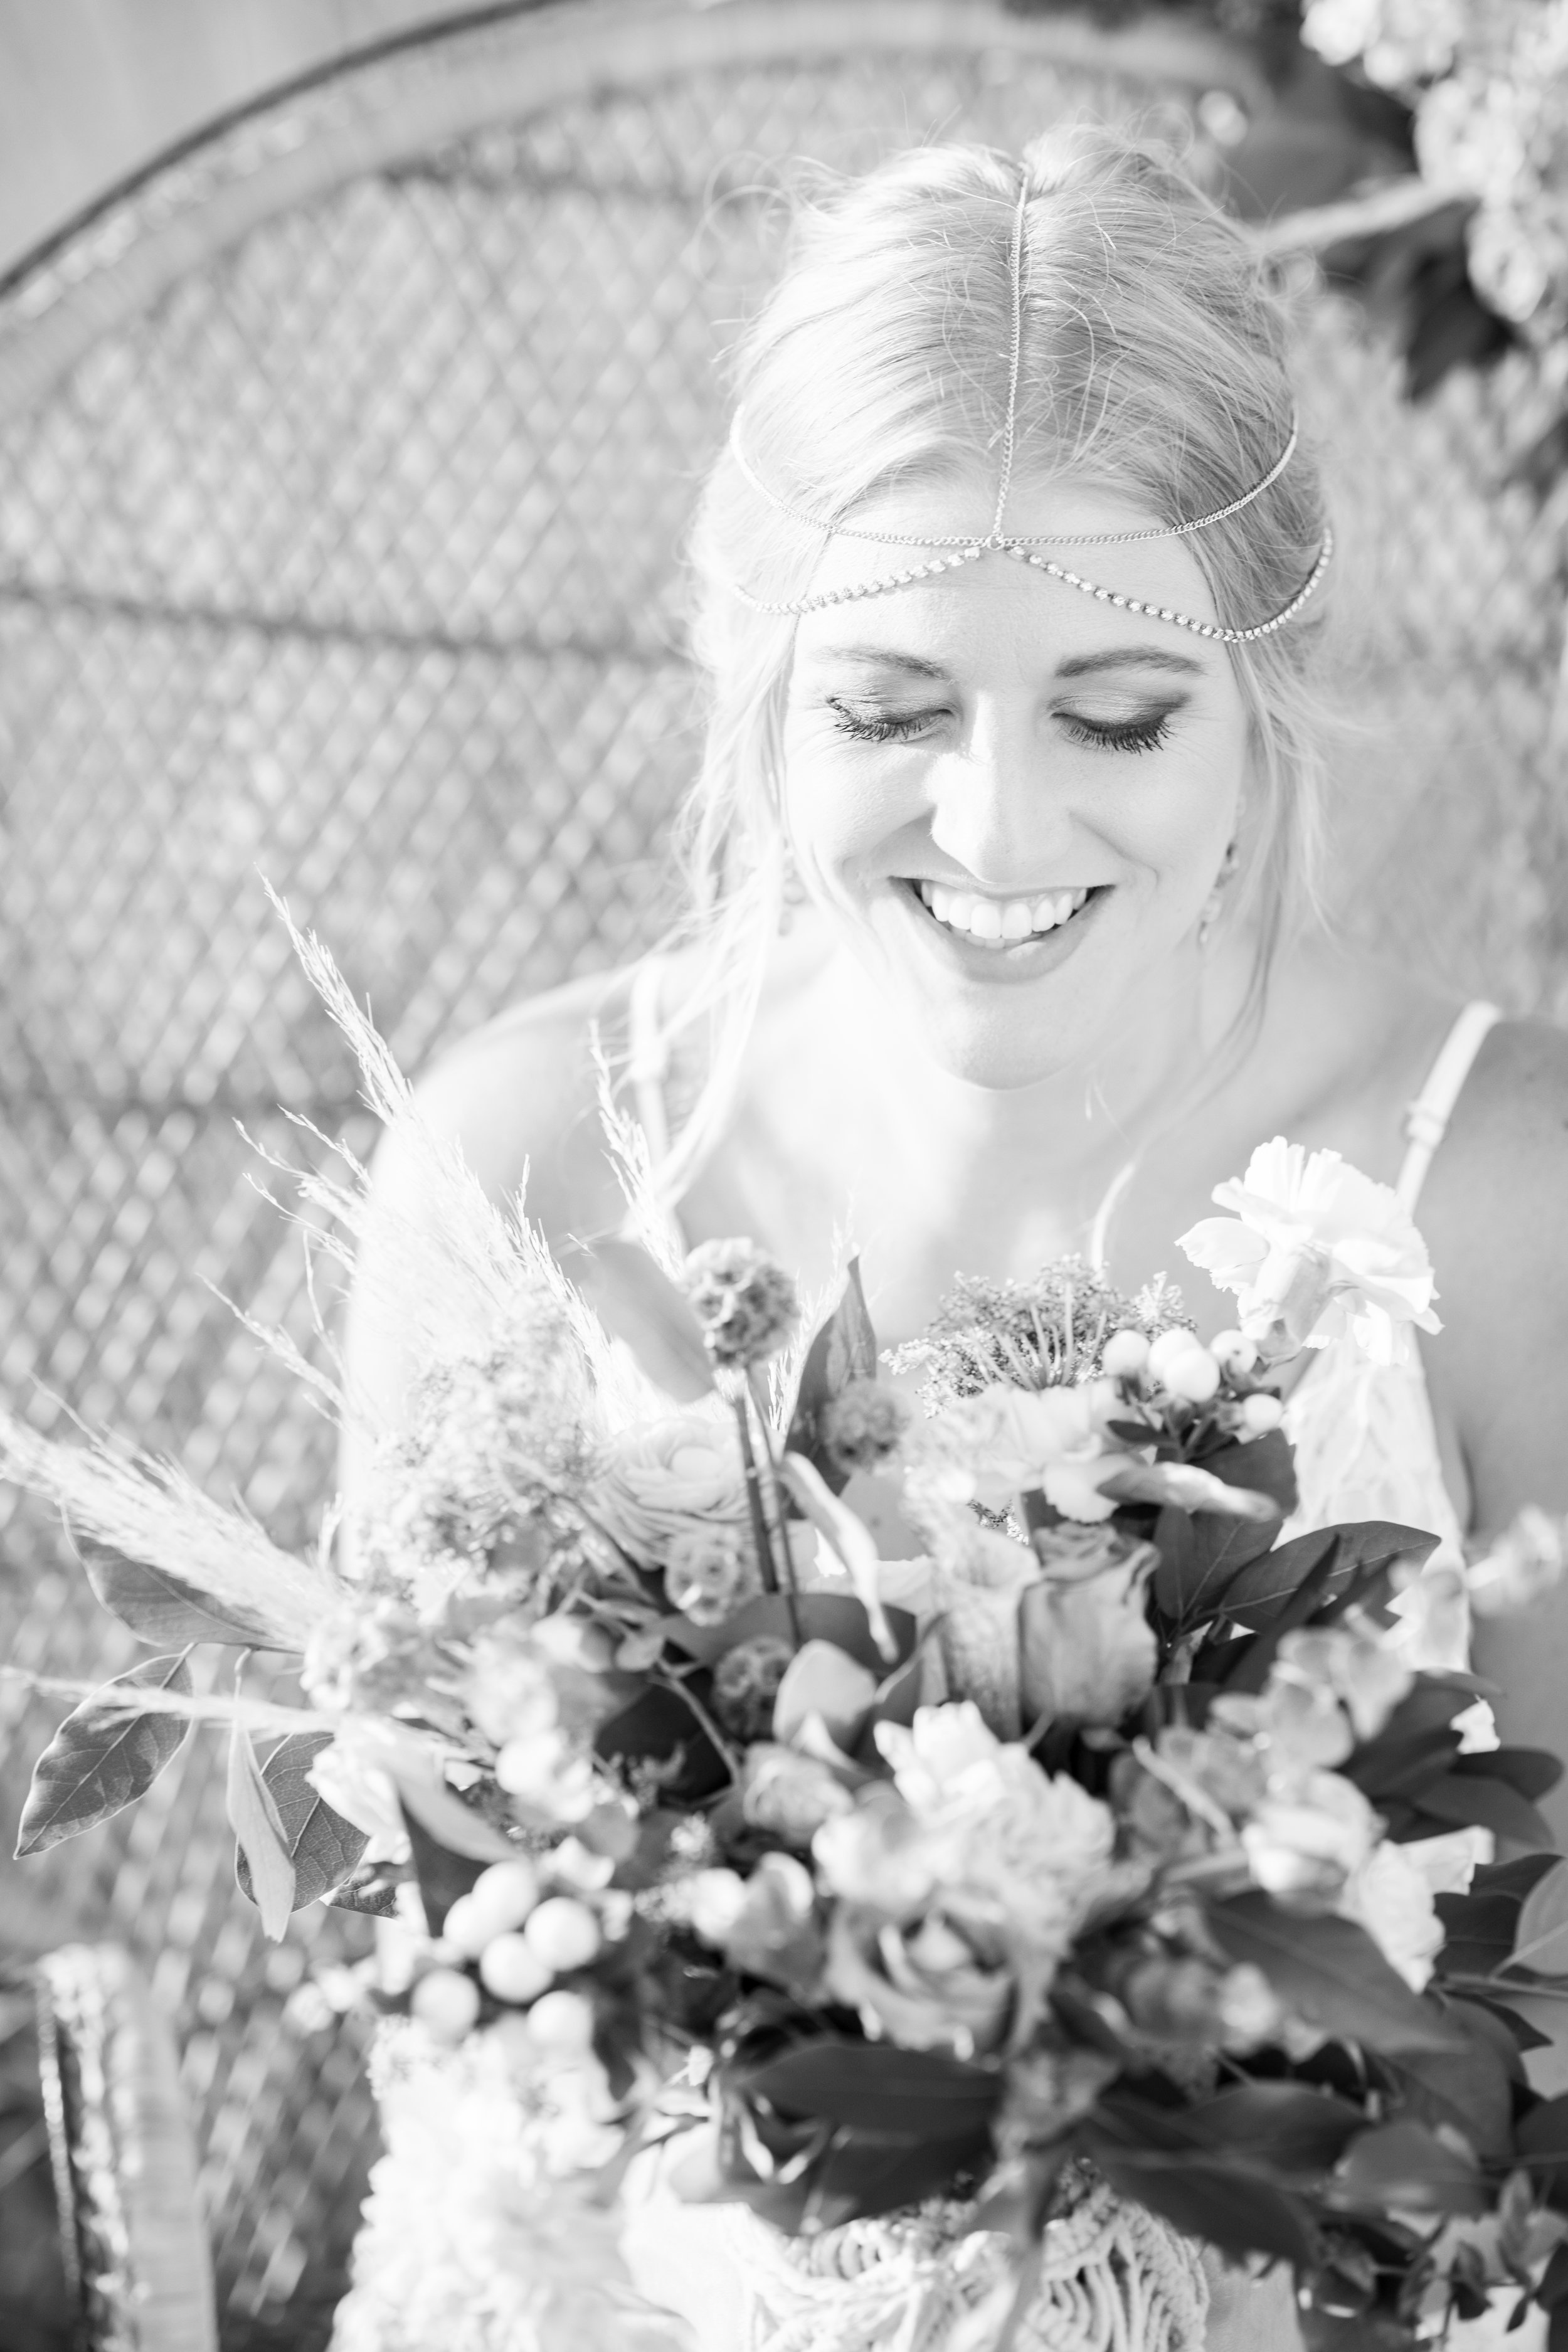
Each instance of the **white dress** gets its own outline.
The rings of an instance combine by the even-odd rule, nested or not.
[[[927,2352],[936,2336],[901,2325],[913,2279],[955,2271],[983,2242],[963,2240],[947,2254],[910,2230],[891,2244],[886,2231],[858,2273],[851,2233],[839,2232],[838,2272],[803,2263],[802,2252],[740,2208],[682,2206],[653,2172],[622,2236],[622,2252],[638,2293],[682,2322],[675,2336],[698,2352]],[[1373,1368],[1345,1346],[1322,1350],[1288,1401],[1286,1427],[1296,1451],[1300,1503],[1288,1531],[1373,1517],[1420,1528],[1438,1537],[1429,1592],[1419,1586],[1405,1605],[1410,1663],[1426,1667],[1461,1667],[1468,1662],[1468,1615],[1441,1570],[1462,1561],[1462,1528],[1446,1484],[1419,1352],[1405,1367]],[[1061,2229],[1058,2269],[1068,2279],[1077,2258],[1125,2273],[1146,2258],[1163,2292],[1149,2327],[1129,2332],[1124,2314],[1092,2310],[1088,2296],[1075,2327],[1069,2292],[1019,2336],[1021,2352],[1162,2352],[1202,2343],[1208,2352],[1297,2352],[1301,2343],[1288,2282],[1280,2273],[1258,2284],[1194,2252],[1159,2224],[1147,2225],[1138,2209],[1119,2205],[1102,2189]],[[398,2266],[411,2288],[420,2267],[415,2247],[396,2229],[418,2235],[416,2201],[398,2196],[401,2149],[426,2180],[438,2124],[426,2090],[402,2112],[395,2095],[385,2107],[389,2150],[377,2168],[354,2290],[341,2314],[335,2352],[513,2352],[505,2326],[467,2326],[450,2306],[427,2342],[405,2303],[399,2326],[377,2289],[377,2271]],[[1398,1190],[1410,1210],[1480,1045],[1499,1014],[1479,1003],[1461,1013],[1407,1118],[1409,1147]],[[632,1067],[639,1113],[657,1155],[665,1126],[651,965],[633,994]],[[1448,2336],[1451,2352],[1504,2352],[1502,2310]],[[1543,2315],[1506,2336],[1507,2352],[1534,2352],[1545,2341]],[[1464,1847],[1465,1832],[1435,1847]],[[641,2336],[628,2326],[627,2350]]]

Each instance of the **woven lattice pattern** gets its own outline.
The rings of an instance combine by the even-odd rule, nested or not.
[[[177,1454],[217,1492],[238,1492],[283,1541],[304,1541],[330,1475],[331,1434],[213,1293],[311,1343],[299,1241],[252,1183],[258,1164],[236,1128],[297,1159],[310,1146],[279,1105],[369,1145],[343,1050],[293,968],[258,871],[323,936],[408,1066],[511,999],[637,952],[661,925],[667,825],[694,757],[692,683],[680,657],[679,534],[721,418],[714,355],[772,269],[780,226],[774,161],[802,152],[849,169],[929,131],[1014,145],[1068,111],[1142,117],[1181,98],[1144,79],[996,53],[860,58],[846,4],[843,58],[775,67],[715,65],[645,89],[618,88],[612,52],[593,97],[478,130],[259,218],[94,342],[46,393],[0,423],[0,754],[5,796],[1,1378],[50,1427],[65,1407]],[[1341,895],[1354,916],[1525,1003],[1562,1007],[1568,851],[1541,761],[1561,620],[1552,529],[1494,483],[1532,420],[1523,375],[1453,387],[1415,421],[1347,313],[1306,296],[1302,348],[1313,422],[1336,446],[1354,600],[1371,615],[1345,694],[1374,728],[1345,748]],[[135,1946],[180,2021],[186,2086],[202,2139],[227,2347],[318,2342],[360,2189],[371,2124],[355,2043],[279,2022],[310,1956],[363,1948],[360,1923],[310,1914],[270,1952],[230,1886],[214,1748],[186,1750],[139,1811],[3,1882],[24,1937],[114,1934]],[[100,1678],[134,1648],[90,1607],[52,1531],[18,1507],[5,1535],[0,1636],[16,1662],[53,1676]],[[0,1684],[5,1810],[60,1706]],[[194,214],[224,160],[208,153],[159,202]]]

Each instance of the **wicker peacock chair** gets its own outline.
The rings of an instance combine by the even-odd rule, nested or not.
[[[1016,145],[1067,112],[1184,124],[1207,88],[1261,103],[1244,60],[1193,34],[1003,13],[989,0],[578,0],[500,10],[402,43],[250,110],[147,173],[0,287],[0,771],[4,777],[4,1391],[52,1428],[68,1410],[164,1451],[300,1542],[330,1480],[331,1436],[213,1292],[312,1343],[299,1243],[253,1186],[252,1138],[298,1156],[309,1144],[284,1112],[371,1142],[342,1047],[296,971],[256,877],[262,872],[327,940],[406,1066],[517,996],[635,953],[659,928],[663,835],[693,754],[677,552],[695,476],[719,430],[714,352],[766,277],[777,249],[779,164],[800,153],[847,169],[929,134]],[[1536,400],[1523,364],[1405,411],[1393,363],[1300,269],[1301,341],[1312,423],[1335,445],[1350,581],[1367,614],[1344,690],[1370,723],[1345,754],[1345,910],[1521,1005],[1566,1008],[1568,839],[1544,761],[1561,616],[1561,520],[1495,488]],[[17,1946],[111,1937],[135,1950],[179,2032],[227,2348],[321,2343],[374,2140],[359,2041],[288,2005],[308,1965],[364,1948],[363,1922],[315,1912],[270,1950],[234,1889],[211,1747],[188,1747],[136,1813],[5,1874],[3,1902]],[[53,1529],[10,1504],[0,1584],[5,1653],[44,1676],[100,1680],[134,1649],[97,1610]],[[0,1780],[10,1816],[61,1703],[0,1683]]]

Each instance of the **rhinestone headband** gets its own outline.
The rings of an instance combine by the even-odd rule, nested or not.
[[[884,546],[948,551],[880,577],[777,603],[763,599],[736,581],[725,584],[749,608],[773,615],[795,616],[901,589],[994,553],[1004,553],[1092,598],[1227,646],[1249,643],[1272,634],[1290,622],[1316,592],[1331,562],[1334,541],[1329,529],[1310,573],[1293,597],[1274,615],[1245,628],[1224,627],[1100,586],[1038,551],[1047,547],[1131,545],[1189,536],[1227,520],[1261,497],[1284,473],[1300,444],[1299,418],[1295,416],[1279,457],[1253,487],[1217,509],[1174,524],[1110,532],[1018,535],[1003,528],[1014,467],[1025,298],[1026,215],[1028,194],[1026,183],[1015,213],[1010,249],[1011,309],[1008,396],[1002,437],[998,494],[991,529],[985,535],[906,535],[861,528],[795,508],[777,494],[755,470],[743,446],[741,411],[736,412],[730,433],[729,451],[746,481],[774,510],[800,526],[821,533]]]

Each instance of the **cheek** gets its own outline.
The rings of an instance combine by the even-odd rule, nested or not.
[[[830,887],[835,878],[853,878],[858,869],[884,866],[888,845],[924,818],[927,803],[909,764],[884,755],[874,760],[846,757],[840,748],[811,742],[791,747],[786,737],[783,807],[795,861],[807,877],[817,874]]]

